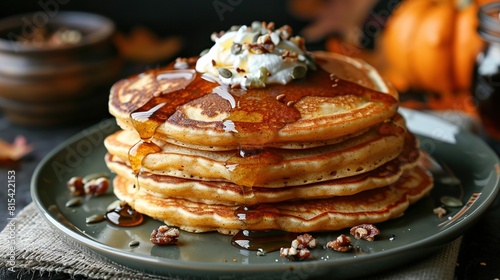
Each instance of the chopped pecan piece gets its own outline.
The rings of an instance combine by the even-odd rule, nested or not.
[[[84,191],[84,193],[89,195],[96,196],[102,195],[105,193],[109,186],[109,182],[108,178],[102,177],[99,178],[90,180],[89,182],[85,183],[83,187]]]
[[[346,252],[350,250],[352,246],[351,245],[351,238],[343,234],[339,235],[336,240],[333,240],[327,243],[327,248],[333,249],[333,250],[341,252]]]
[[[275,28],[275,23],[273,22],[268,22],[270,23],[264,22],[262,22],[262,26],[263,28],[268,30],[269,32],[273,32]]]
[[[154,229],[152,233],[151,234],[150,241],[154,244],[161,245],[165,245],[176,244],[178,240],[178,238],[180,234],[179,230],[176,228],[169,228],[169,227],[165,225],[161,225],[158,229]]]
[[[294,246],[294,242],[296,242],[296,248],[301,248],[299,249],[306,248],[315,248],[317,244],[317,240],[311,235],[306,233],[307,234],[298,235],[294,241],[292,241],[292,246]]]
[[[439,219],[440,218],[447,213],[446,209],[445,209],[442,207],[438,207],[434,209],[433,208],[433,213],[438,215]]]
[[[301,50],[305,52],[306,50],[305,41],[303,37],[297,36],[295,36],[290,38],[290,41],[298,45]]]
[[[309,257],[310,255],[310,251],[306,248],[299,249],[291,247],[292,248],[281,248],[280,251],[280,256],[290,258],[288,259],[295,260],[303,260]]]
[[[214,42],[219,38],[223,36],[226,32],[225,31],[221,31],[219,32],[214,32],[210,35],[212,36],[210,37],[213,42]]]
[[[373,241],[376,235],[380,234],[380,230],[372,224],[361,224],[350,229],[350,234],[352,235],[357,239],[361,239],[369,241]]]
[[[288,50],[284,50],[281,54],[281,58],[285,61],[293,62],[298,60],[298,53]]]
[[[273,51],[275,47],[275,45],[271,42],[269,43],[246,43],[242,45],[243,49],[255,54],[260,54],[269,53]]]
[[[317,244],[317,240],[310,235],[306,233],[307,234],[300,235],[295,239],[291,242],[291,248],[280,248],[280,256],[288,258],[292,260],[303,260],[309,257],[311,253],[309,249],[315,248]]]
[[[283,40],[287,40],[291,37],[293,32],[291,27],[288,25],[284,25],[278,29],[278,33],[282,39]]]
[[[87,175],[83,177],[76,176],[69,179],[66,184],[68,189],[72,195],[76,196],[91,195],[96,196],[101,195],[105,193],[109,186],[109,181],[107,173],[93,173]]]
[[[75,196],[80,196],[85,194],[84,188],[83,179],[82,177],[72,177],[67,183],[67,187],[71,194]]]

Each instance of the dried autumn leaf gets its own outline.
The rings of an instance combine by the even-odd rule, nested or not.
[[[161,38],[147,28],[141,27],[135,27],[128,35],[117,33],[114,40],[122,56],[130,60],[148,63],[156,62],[165,59],[169,58],[176,54],[182,48],[182,42],[180,38],[174,36],[165,38]]]
[[[14,140],[12,144],[9,143],[0,139],[0,160],[8,160],[17,161],[27,154],[33,150],[32,146],[28,144],[26,138],[23,136],[17,136]]]

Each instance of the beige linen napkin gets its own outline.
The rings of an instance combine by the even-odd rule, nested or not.
[[[37,210],[32,202],[19,213],[13,221],[14,227],[8,225],[0,234],[0,267],[11,267],[20,273],[27,270],[52,273],[63,272],[71,276],[83,276],[93,279],[138,279],[142,280],[157,279],[174,279],[144,273],[119,265],[81,246],[77,246],[71,241],[64,237],[46,222],[43,216]],[[431,257],[419,262],[371,277],[364,277],[363,279],[430,279],[442,280],[453,279],[461,238],[450,243]],[[15,236],[15,264],[13,268],[10,260],[13,242],[9,241]]]

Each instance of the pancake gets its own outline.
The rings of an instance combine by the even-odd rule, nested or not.
[[[215,149],[233,149],[243,146],[295,146],[300,143],[327,141],[348,136],[369,128],[395,115],[398,107],[397,95],[368,64],[333,54],[317,53],[319,69],[311,73],[306,79],[298,80],[286,85],[271,85],[263,89],[257,89],[249,91],[223,87],[215,83],[206,81],[197,73],[188,69],[176,70],[172,66],[148,71],[139,75],[118,81],[111,89],[109,105],[110,113],[115,116],[119,125],[126,130],[135,130],[130,116],[132,112],[150,110],[162,102],[171,105],[172,109],[156,124],[155,137],[169,141],[177,141],[193,147],[211,147]],[[359,86],[358,81],[369,87]],[[283,93],[285,97],[277,101]]]
[[[256,186],[275,188],[279,187],[300,185],[352,176],[372,170],[397,157],[403,151],[406,132],[405,128],[393,122],[386,122],[361,135],[336,144],[301,150],[271,149],[263,149],[242,158],[240,150],[215,152],[195,150],[166,143],[154,142],[160,147],[162,151],[146,155],[142,161],[142,171],[182,178],[206,180],[226,181],[249,187]],[[118,157],[127,163],[129,151],[140,139],[134,131],[118,131],[105,139],[105,145],[109,153]]]
[[[230,182],[200,180],[179,178],[143,171],[136,177],[131,168],[120,158],[109,154],[104,158],[109,169],[130,181],[135,181],[143,189],[155,195],[162,197],[177,197],[195,201],[209,201],[213,203],[254,205],[260,203],[277,202],[294,199],[312,199],[351,195],[366,190],[381,187],[393,183],[399,179],[403,172],[415,166],[419,158],[419,153],[417,139],[410,132],[406,136],[404,149],[396,158],[373,170],[349,177],[308,184],[303,184],[297,187],[270,188],[254,187],[244,187]]]
[[[120,200],[125,201],[139,212],[163,221],[170,226],[175,226],[187,231],[196,232],[217,231],[224,234],[234,234],[242,229],[253,230],[262,230],[277,229],[292,232],[305,232],[338,230],[366,223],[378,223],[401,216],[410,205],[429,192],[432,187],[432,177],[421,166],[417,166],[404,174],[395,184],[366,191],[353,195],[336,197],[325,199],[318,199],[291,201],[276,203],[264,203],[243,210],[243,206],[232,206],[217,204],[209,204],[172,197],[168,198],[160,197],[150,194],[135,187],[134,183],[120,176],[116,176],[113,182],[115,193]]]

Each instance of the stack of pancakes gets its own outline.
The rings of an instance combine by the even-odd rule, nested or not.
[[[310,73],[301,81],[293,81],[286,85],[271,85],[263,89],[244,89],[222,87],[211,81],[200,79],[200,75],[190,68],[178,70],[172,65],[165,68],[152,70],[117,82],[111,90],[109,108],[122,129],[105,139],[107,167],[117,174],[113,182],[115,195],[139,212],[191,232],[218,231],[225,234],[233,234],[242,229],[255,230],[279,229],[292,232],[303,232],[337,230],[365,223],[376,223],[400,216],[412,204],[429,192],[432,187],[432,177],[418,163],[419,152],[417,140],[405,127],[405,120],[397,112],[398,106],[397,93],[383,81],[375,70],[363,62],[339,55],[318,52],[314,54],[319,70]],[[158,108],[171,104],[171,110],[158,114]]]

